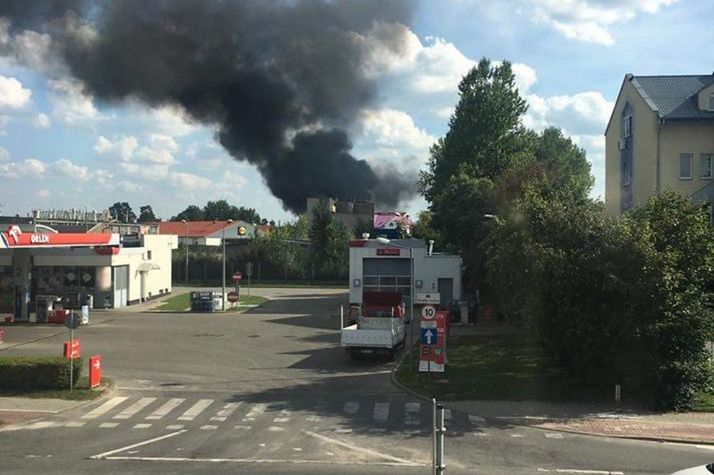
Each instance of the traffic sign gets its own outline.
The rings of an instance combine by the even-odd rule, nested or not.
[[[76,329],[80,326],[81,322],[81,320],[80,316],[73,312],[69,312],[71,313],[67,314],[64,320],[64,325],[69,329]]]
[[[63,354],[64,358],[69,359],[76,359],[81,356],[80,349],[80,339],[73,339],[69,342],[65,342],[63,348]]]
[[[436,313],[436,308],[432,305],[425,305],[421,310],[421,314],[423,319],[427,320],[431,320],[435,317]]]
[[[240,282],[242,278],[242,274],[239,272],[235,272],[232,277],[234,282],[239,283],[241,283]]]
[[[438,344],[437,339],[438,341],[438,333],[436,329],[426,327],[425,329],[424,327],[420,329],[421,331],[421,341],[422,345],[426,345],[430,346]]]
[[[231,303],[235,303],[239,301],[239,295],[236,291],[232,291],[227,293],[227,301]]]

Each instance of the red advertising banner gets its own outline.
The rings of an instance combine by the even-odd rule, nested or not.
[[[89,360],[89,370],[90,388],[93,388],[99,386],[101,379],[101,355],[92,355]]]
[[[119,246],[119,237],[117,234],[99,233],[47,233],[23,232],[18,225],[10,225],[6,231],[0,233],[0,249],[5,248],[32,248],[55,247],[80,247],[103,246]]]
[[[63,354],[64,358],[69,359],[75,359],[80,358],[81,354],[80,353],[80,343],[79,339],[74,339],[69,342],[64,342]]]

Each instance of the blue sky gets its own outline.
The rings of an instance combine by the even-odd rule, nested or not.
[[[430,143],[446,132],[449,115],[456,101],[456,86],[462,74],[481,57],[512,61],[521,91],[531,105],[524,124],[539,130],[548,125],[560,127],[587,151],[596,181],[593,197],[604,194],[604,128],[624,74],[710,74],[714,69],[711,20],[714,16],[714,3],[694,0],[513,0],[509,2],[478,0],[421,0],[414,22],[406,32],[409,48],[397,58],[375,49],[371,71],[379,85],[379,100],[363,112],[351,128],[355,154],[377,167],[392,166],[414,171],[425,164]],[[256,208],[261,215],[279,221],[293,218],[269,192],[254,168],[229,156],[214,142],[212,128],[188,122],[178,109],[150,110],[138,103],[104,104],[83,93],[81,85],[68,76],[47,73],[53,66],[46,54],[46,37],[32,31],[12,36],[0,30],[0,82],[0,214],[26,214],[32,209],[69,208],[105,209],[117,200],[128,201],[136,209],[150,203],[159,217],[167,218],[189,205],[224,198],[235,204]],[[401,206],[414,214],[427,205],[420,198]]]

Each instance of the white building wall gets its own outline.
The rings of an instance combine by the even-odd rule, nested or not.
[[[428,257],[426,247],[412,248],[414,260],[414,280],[422,280],[422,288],[415,288],[415,292],[433,292],[438,291],[438,278],[453,278],[453,298],[459,301],[462,297],[462,280],[461,275],[462,257],[453,255],[442,255],[436,254]],[[363,259],[368,258],[391,259],[409,259],[409,249],[400,248],[400,256],[377,256],[377,248],[393,247],[395,246],[381,245],[371,240],[363,247],[350,247],[349,263],[350,267],[349,301],[353,304],[361,303],[364,283],[363,276]],[[356,280],[359,280],[359,287],[355,286]]]

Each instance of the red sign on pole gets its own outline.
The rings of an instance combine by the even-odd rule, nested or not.
[[[436,333],[436,344],[427,345],[422,344],[420,353],[419,370],[423,372],[443,372],[445,368],[446,335],[447,313],[443,311],[437,310],[435,316],[431,319],[424,319],[423,315],[421,324],[422,328],[433,329]]]
[[[239,283],[241,283],[240,282],[242,278],[242,274],[239,272],[235,272],[232,277],[234,282]]]
[[[101,379],[101,355],[94,355],[90,357],[89,364],[89,370],[90,388],[93,388],[99,386]]]
[[[80,357],[80,343],[79,339],[74,339],[70,342],[64,342],[63,354],[66,359],[76,359]]]

